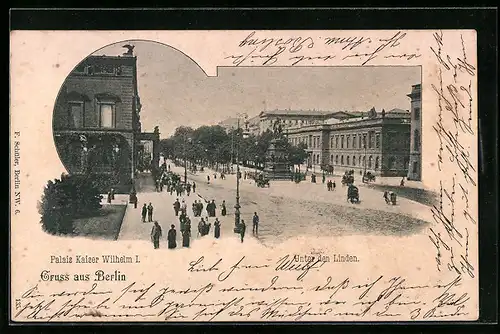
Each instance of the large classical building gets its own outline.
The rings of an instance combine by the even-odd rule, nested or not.
[[[421,171],[422,167],[421,154],[421,130],[422,126],[421,109],[421,85],[417,84],[412,86],[411,94],[406,95],[410,98],[411,104],[411,134],[410,157],[409,168],[407,176],[409,180],[421,181]]]
[[[122,56],[90,56],[80,63],[68,76],[62,87],[55,104],[53,126],[56,146],[61,160],[69,173],[78,173],[91,174],[101,181],[102,188],[111,187],[124,190],[132,184],[137,166],[141,140],[153,141],[153,164],[158,162],[159,144],[159,132],[157,126],[153,133],[142,133],[140,119],[141,104],[138,92],[136,59],[131,49]]]
[[[264,111],[259,114],[260,121],[259,124],[259,133],[261,134],[268,130],[273,130],[273,125],[278,118],[281,122],[285,131],[288,129],[322,124],[328,119],[333,117],[339,119],[344,119],[354,117],[360,114],[355,112],[348,113],[343,111],[332,112],[332,111],[302,110],[292,110],[289,109],[285,110],[278,110]]]
[[[410,148],[410,112],[399,109],[394,109],[387,112],[383,110],[377,113],[374,107],[369,112],[343,112],[331,113],[321,122],[300,126],[300,124],[285,129],[289,141],[295,145],[302,143],[306,144],[309,157],[306,164],[314,169],[332,165],[335,171],[353,170],[358,171],[368,171],[383,176],[406,176],[408,171]]]

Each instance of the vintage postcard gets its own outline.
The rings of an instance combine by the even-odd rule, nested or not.
[[[478,316],[478,136],[476,32],[472,30],[258,31],[11,31],[10,169],[10,250],[10,317],[13,322],[152,322],[437,321],[477,320]]]

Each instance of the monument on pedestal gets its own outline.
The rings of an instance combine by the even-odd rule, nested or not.
[[[263,173],[266,178],[273,180],[291,180],[291,174],[290,167],[286,150],[287,139],[283,135],[282,131],[281,120],[277,119],[273,126],[273,131],[274,137],[271,141],[266,153],[265,165]]]

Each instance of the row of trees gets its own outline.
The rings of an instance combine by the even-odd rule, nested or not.
[[[161,140],[161,150],[168,157],[174,159],[185,159],[194,163],[211,165],[220,164],[228,164],[236,162],[236,157],[239,145],[239,159],[243,164],[260,168],[264,166],[267,151],[274,134],[269,130],[260,135],[244,135],[243,129],[235,129],[229,132],[219,125],[212,126],[203,126],[196,129],[183,126],[177,128],[173,136],[169,138]],[[286,154],[291,165],[299,165],[303,163],[307,157],[306,147],[303,145],[296,147],[292,145],[283,137],[279,139],[286,151]]]

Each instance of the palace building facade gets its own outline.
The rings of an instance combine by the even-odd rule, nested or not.
[[[90,56],[81,62],[68,76],[62,87],[55,104],[53,123],[55,142],[61,160],[69,173],[90,174],[101,180],[104,188],[114,187],[118,189],[130,188],[134,179],[141,147],[141,140],[153,141],[153,164],[157,163],[159,158],[159,131],[157,126],[154,132],[148,133],[141,132],[140,113],[142,107],[137,86],[137,60],[130,50],[122,56]]]
[[[399,109],[394,109],[388,112],[384,110],[378,114],[373,107],[370,111],[362,113],[358,112],[352,113],[347,112],[333,113],[320,124],[292,127],[287,130],[288,139],[293,145],[306,144],[309,157],[306,162],[309,167],[321,169],[327,166],[332,166],[336,172],[348,170],[368,171],[381,176],[407,176],[410,156],[410,112]]]

